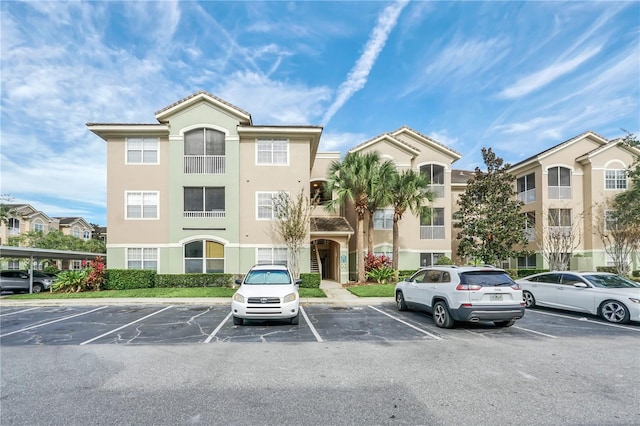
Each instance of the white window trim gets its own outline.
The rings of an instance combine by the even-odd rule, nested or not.
[[[160,191],[146,190],[126,190],[124,194],[124,220],[160,220]],[[128,217],[127,213],[127,209],[128,205],[127,202],[127,196],[132,193],[139,193],[143,194],[148,193],[152,193],[156,194],[157,198],[157,213],[156,217],[152,218],[147,218],[143,217],[137,218],[132,218]]]
[[[626,170],[627,169],[605,169],[604,172],[604,189],[607,191],[623,191],[628,189],[629,187],[628,176]],[[617,185],[613,188],[608,188],[607,185],[607,172],[608,172],[611,171],[616,172],[616,177],[612,180],[614,180],[614,184],[618,182],[617,174],[620,172],[624,173],[625,179],[625,187],[623,188],[617,188]]]
[[[139,270],[145,270],[144,265],[144,254],[146,250],[156,250],[156,260],[155,258],[156,266],[156,272],[160,271],[160,249],[157,247],[149,247],[136,246],[132,247],[125,247],[125,261],[126,269]],[[142,255],[141,264],[142,268],[139,269],[135,268],[129,268],[129,249],[140,249]],[[151,270],[150,268],[146,270]]]
[[[155,139],[156,143],[156,162],[152,163],[144,162],[145,161],[137,162],[128,162],[129,142],[129,137],[127,137],[125,143],[125,147],[124,154],[125,158],[124,160],[126,165],[146,166],[153,165],[160,165],[160,137],[131,137],[131,139],[143,139],[143,148],[144,146],[144,139]],[[142,161],[144,158],[144,149],[142,149]]]
[[[393,221],[394,209],[392,208],[385,208],[383,209],[377,209],[374,213],[373,217],[374,225],[374,230],[392,230],[393,228]],[[382,212],[383,216],[381,220],[382,220],[383,224],[383,227],[376,227],[376,218],[375,217],[377,212]],[[384,227],[384,222],[385,224],[387,220],[390,220],[390,227]]]
[[[289,264],[289,251],[287,247],[256,247],[255,250],[255,262],[256,264],[260,262],[260,258],[259,253],[262,251],[270,250],[271,251],[270,262],[273,262],[277,260],[282,260],[286,261],[287,267]],[[276,259],[274,258],[274,254],[275,250],[282,251],[283,249],[286,254],[286,259]]]
[[[271,194],[272,198],[273,198],[277,197],[279,193],[283,192],[285,191],[257,191],[255,194],[255,216],[256,220],[261,221],[271,221],[275,219],[275,217],[272,209],[272,216],[269,218],[263,218],[259,216],[259,195],[264,194]]]
[[[267,167],[284,167],[290,165],[290,140],[285,138],[257,138],[255,141],[255,165],[262,167],[266,166]],[[286,163],[260,163],[258,160],[258,147],[260,142],[286,142],[286,148],[287,159]]]

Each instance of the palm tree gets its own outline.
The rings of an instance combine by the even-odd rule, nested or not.
[[[395,174],[394,178],[389,186],[392,195],[391,204],[394,208],[393,223],[393,250],[392,267],[397,273],[398,269],[399,245],[398,241],[399,237],[398,221],[401,220],[405,212],[409,209],[412,213],[421,217],[428,213],[428,208],[424,205],[424,201],[433,201],[433,193],[428,190],[429,180],[424,174],[411,170],[407,170]]]
[[[374,214],[376,210],[390,205],[392,199],[392,195],[390,191],[389,183],[397,172],[394,163],[388,160],[381,163],[374,164],[370,167],[367,209],[369,214],[369,218],[367,232],[367,249],[368,253],[373,254]]]
[[[325,206],[330,210],[335,210],[338,205],[342,205],[348,201],[352,203],[357,217],[356,228],[356,246],[357,282],[365,282],[365,272],[363,252],[364,239],[363,234],[364,219],[367,208],[370,186],[369,179],[371,171],[379,164],[379,156],[377,152],[373,152],[362,155],[357,152],[349,152],[341,162],[334,161],[329,168],[329,179],[327,185],[327,191],[335,195]]]

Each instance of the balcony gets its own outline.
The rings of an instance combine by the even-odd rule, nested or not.
[[[528,242],[529,241],[530,242],[535,241],[536,238],[535,233],[535,229],[533,228],[528,228],[524,230],[524,234]]]
[[[184,155],[184,174],[225,174],[225,155]]]
[[[445,239],[445,226],[420,226],[420,239]]]
[[[572,186],[548,186],[549,194],[549,199],[568,200],[572,199]]]
[[[445,190],[444,185],[442,184],[431,184],[433,185],[428,185],[428,191],[430,191],[434,196],[434,198],[444,198]]]
[[[19,235],[20,233],[20,228],[8,228],[8,234],[11,235]]]
[[[533,189],[528,190],[521,192],[520,191],[517,195],[518,200],[523,202],[525,204],[533,202],[537,201],[536,200],[535,188]]]
[[[183,211],[183,217],[188,218],[225,218],[226,214],[225,210],[212,210],[208,211]]]

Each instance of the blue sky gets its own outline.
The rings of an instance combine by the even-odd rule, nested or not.
[[[640,127],[640,2],[407,2],[403,1],[347,2],[212,2],[24,2],[4,1],[0,3],[1,52],[1,98],[0,193],[11,196],[14,202],[27,202],[51,216],[82,216],[90,222],[106,226],[106,143],[86,129],[85,122],[155,122],[154,112],[200,90],[205,90],[251,113],[254,124],[324,125],[320,150],[343,152],[377,135],[406,125],[433,138],[462,154],[453,168],[472,169],[482,164],[481,147],[492,147],[496,154],[512,164],[590,129],[610,139],[625,135],[621,128],[638,135]]]

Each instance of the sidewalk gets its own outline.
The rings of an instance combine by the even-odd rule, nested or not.
[[[29,300],[11,300],[0,297],[0,306],[85,306],[108,305],[223,305],[230,305],[231,298],[211,298],[207,297],[199,298],[98,298],[76,299],[51,299]],[[327,304],[344,306],[375,305],[383,303],[394,303],[393,297],[357,297],[347,290],[343,288],[341,284],[334,281],[322,280],[320,286],[327,296],[326,298],[300,298],[301,305],[322,304]]]

